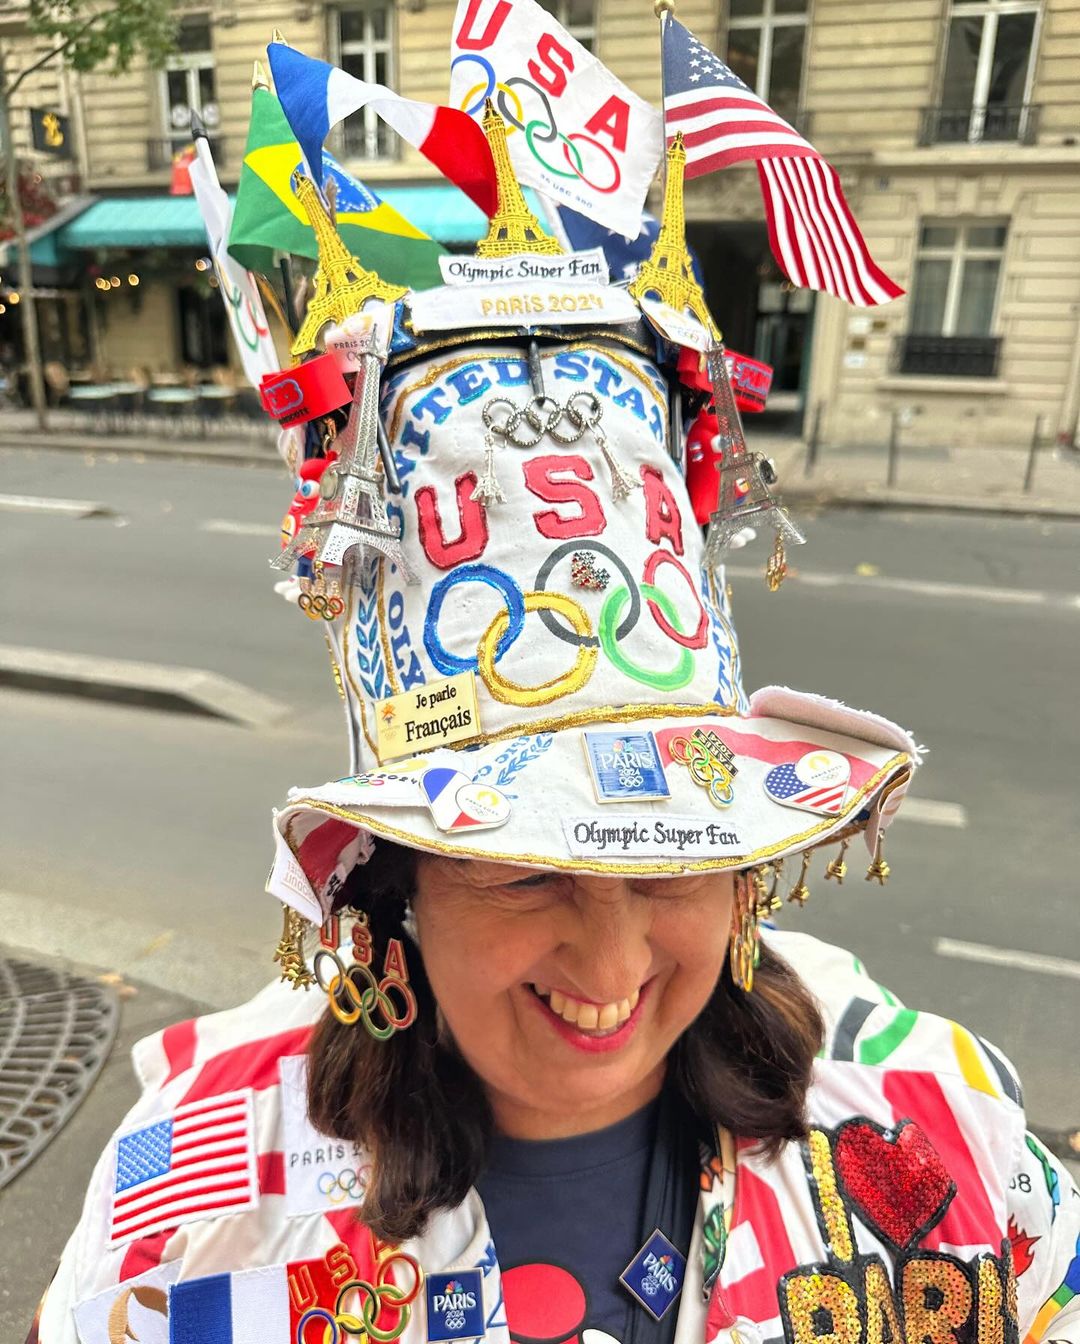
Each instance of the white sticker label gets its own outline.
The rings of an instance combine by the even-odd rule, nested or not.
[[[569,853],[576,858],[697,860],[725,856],[740,856],[747,850],[737,832],[721,822],[710,822],[697,817],[666,815],[627,817],[613,820],[608,816],[567,818],[562,821]]]
[[[504,257],[468,257],[449,255],[439,257],[444,283],[450,286],[544,281],[561,283],[605,285],[609,282],[609,270],[602,248],[546,257],[530,253]]]
[[[703,352],[709,350],[715,338],[698,319],[689,314],[681,313],[666,303],[649,294],[644,294],[640,300],[640,306],[652,325],[666,338],[676,344]]]
[[[624,289],[583,284],[537,282],[467,287],[447,286],[418,292],[412,296],[411,311],[413,326],[417,331],[457,329],[473,323],[490,326],[529,327],[548,324],[567,325],[622,323],[639,320],[640,311]]]
[[[74,1307],[74,1317],[76,1328],[81,1344],[100,1344],[104,1341],[138,1340],[140,1344],[169,1344],[168,1303],[168,1288],[178,1280],[182,1266],[180,1260],[174,1260],[119,1283]]]
[[[280,1091],[284,1136],[285,1193],[286,1213],[290,1217],[323,1212],[361,1203],[370,1171],[361,1149],[356,1144],[324,1136],[310,1122],[307,1105],[306,1056],[285,1056],[280,1059]]]
[[[275,846],[274,861],[265,885],[266,892],[296,910],[313,923],[321,924],[323,917],[321,906],[303,870],[278,827],[275,816],[274,826]]]

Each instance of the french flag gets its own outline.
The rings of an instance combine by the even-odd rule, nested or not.
[[[333,1248],[324,1259],[273,1265],[258,1269],[213,1275],[175,1283],[168,1291],[169,1344],[263,1344],[267,1341],[321,1339],[319,1324],[308,1333],[309,1322],[320,1322],[322,1331],[332,1328],[340,1291],[335,1278],[358,1277],[357,1266],[343,1244]]]
[[[480,125],[464,112],[447,107],[402,98],[384,85],[363,81],[328,63],[306,55],[282,42],[272,42],[267,49],[277,95],[298,142],[312,178],[322,187],[323,171],[322,148],[330,129],[351,114],[369,105],[390,127],[431,162],[490,217],[497,209],[497,187],[492,154]]]

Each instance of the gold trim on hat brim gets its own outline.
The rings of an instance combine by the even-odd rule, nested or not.
[[[838,817],[828,818],[809,829],[747,855],[727,856],[682,862],[644,860],[636,863],[614,862],[597,859],[562,858],[548,855],[504,853],[452,844],[389,825],[371,816],[312,798],[297,798],[289,801],[288,810],[303,807],[323,812],[383,838],[398,841],[408,847],[458,858],[472,858],[527,867],[606,874],[671,875],[696,871],[740,870],[768,860],[781,853],[794,853],[814,846],[810,843],[828,832],[831,840],[844,826],[851,835],[862,827],[853,826],[853,819],[864,802],[899,768],[915,764],[908,752],[900,752],[883,765],[860,789]]]

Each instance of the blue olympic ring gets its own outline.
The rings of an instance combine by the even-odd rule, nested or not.
[[[313,1319],[323,1320],[329,1328],[329,1339],[325,1333],[323,1337],[327,1344],[338,1344],[341,1334],[338,1323],[334,1315],[322,1307],[316,1307],[307,1311],[298,1322],[296,1332],[296,1339],[299,1344],[305,1344],[305,1333],[308,1322]]]
[[[446,576],[433,587],[424,624],[424,645],[434,665],[441,673],[448,676],[466,672],[478,672],[479,664],[477,657],[464,658],[452,653],[443,646],[437,634],[437,629],[444,601],[449,592],[459,583],[470,582],[484,583],[499,592],[504,600],[508,617],[508,627],[497,645],[494,659],[495,663],[505,654],[524,629],[526,611],[521,589],[509,575],[495,567],[483,564],[465,564]]]
[[[480,109],[496,87],[496,77],[492,65],[484,58],[478,55],[464,53],[455,57],[451,64],[451,75],[460,62],[472,61],[480,65],[485,74],[487,82],[485,90],[472,105],[463,109],[468,115],[473,116]]]

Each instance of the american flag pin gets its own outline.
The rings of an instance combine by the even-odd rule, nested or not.
[[[805,754],[795,762],[779,765],[768,772],[764,781],[765,793],[774,801],[782,805],[822,815],[840,815],[847,796],[851,770],[850,761],[841,754],[831,750],[820,749]]]

